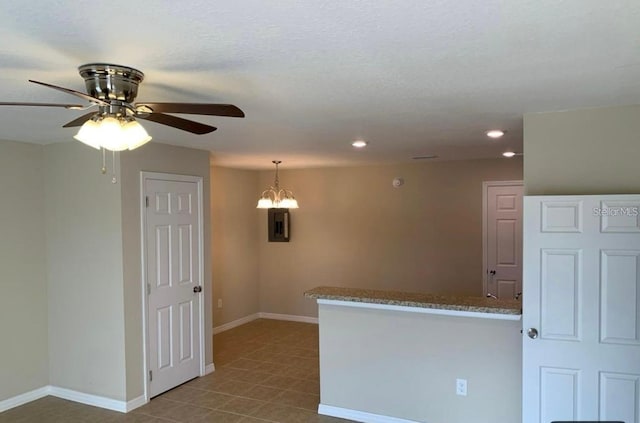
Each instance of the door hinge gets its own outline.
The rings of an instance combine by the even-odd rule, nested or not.
[[[147,295],[150,295],[151,291],[151,287],[150,283],[147,283]]]
[[[145,196],[145,205],[148,209],[149,205],[149,197],[147,196]]]
[[[150,369],[149,371],[149,381],[152,381],[153,379],[152,371]]]

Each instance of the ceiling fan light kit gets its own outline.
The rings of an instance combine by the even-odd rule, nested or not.
[[[110,116],[105,117],[99,116],[95,116],[84,123],[74,138],[79,141],[94,148],[99,149],[103,148],[107,150],[114,151],[132,150],[145,144],[152,139],[144,128],[133,118],[120,116],[116,117]]]
[[[30,82],[73,95],[89,102],[87,106],[72,104],[10,102],[0,102],[1,106],[25,106],[58,107],[74,110],[84,110],[97,105],[98,111],[85,114],[66,124],[62,127],[80,127],[75,139],[94,148],[116,152],[136,149],[153,139],[136,119],[148,120],[196,134],[204,134],[216,131],[216,127],[166,114],[170,113],[238,117],[245,117],[244,112],[234,105],[226,104],[191,103],[159,103],[153,102],[133,103],[138,93],[139,84],[144,80],[144,73],[134,68],[118,65],[102,63],[92,63],[80,66],[78,70],[85,82],[86,93],[29,79]]]

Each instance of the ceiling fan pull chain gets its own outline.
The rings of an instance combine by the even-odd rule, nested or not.
[[[117,183],[116,170],[116,161],[119,156],[116,151],[112,151],[112,173],[113,171],[112,178],[112,184],[116,184]]]
[[[111,179],[112,184],[117,184],[117,163],[119,160],[119,152],[112,150],[112,181]],[[101,148],[102,158],[102,163],[101,172],[103,175],[107,174],[106,151],[108,151],[104,148]]]
[[[107,170],[106,163],[106,152],[105,148],[101,148],[102,156],[102,163],[101,172],[103,175],[106,174]]]

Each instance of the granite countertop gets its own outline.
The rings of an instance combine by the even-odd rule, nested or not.
[[[307,298],[378,304],[457,311],[518,315],[522,315],[522,303],[517,300],[509,300],[480,297],[461,296],[439,295],[392,291],[321,286],[310,290],[303,293]]]

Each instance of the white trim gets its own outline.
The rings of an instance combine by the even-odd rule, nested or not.
[[[148,401],[144,394],[130,401],[126,402],[125,407],[125,413],[129,412],[146,404],[147,404]]]
[[[442,315],[460,317],[468,317],[500,320],[521,321],[521,314],[513,314],[491,313],[465,311],[417,307],[403,306],[387,304],[370,303],[349,301],[321,299],[317,299],[318,305],[329,305],[359,308],[375,309],[393,311],[397,311],[427,314]]]
[[[206,361],[205,339],[206,335],[204,327],[205,323],[205,303],[204,298],[208,293],[205,286],[204,267],[204,206],[203,183],[203,177],[188,177],[195,180],[197,185],[199,206],[198,210],[199,238],[199,277],[200,285],[202,288],[198,299],[199,303],[199,315],[200,323],[199,327],[200,337],[200,376],[206,375]]]
[[[148,307],[146,266],[148,259],[146,253],[147,240],[146,221],[146,198],[145,184],[146,180],[157,180],[195,183],[197,187],[198,199],[198,217],[199,231],[198,235],[199,253],[199,279],[202,290],[198,300],[199,304],[200,336],[199,348],[200,352],[200,365],[199,376],[206,376],[205,351],[205,306],[204,297],[208,294],[205,286],[204,273],[204,230],[203,177],[197,176],[141,171],[140,176],[141,253],[141,279],[143,316],[142,320],[143,326],[143,382],[145,402],[149,401],[149,381],[147,376],[149,372],[148,324],[147,319]]]
[[[212,373],[215,371],[215,367],[214,363],[210,363],[205,366],[205,375],[207,375]]]
[[[50,391],[50,386],[45,386],[1,401],[0,402],[0,413],[1,413],[15,407],[31,402],[49,395]]]
[[[56,397],[84,404],[120,412],[126,412],[127,404],[125,401],[116,400],[100,396],[92,395],[60,387],[50,386],[50,395]]]
[[[282,314],[271,313],[263,312],[258,313],[260,319],[261,318],[264,319],[281,320],[299,322],[315,324],[318,324],[318,318],[316,317],[305,316]]]
[[[419,423],[418,421],[410,420],[394,417],[382,415],[361,411],[339,407],[332,406],[323,404],[319,404],[318,409],[318,414],[366,423]]]
[[[150,400],[148,392],[148,380],[147,375],[149,374],[148,363],[149,352],[147,345],[149,337],[147,324],[148,310],[147,288],[146,283],[147,279],[146,270],[147,259],[146,248],[147,244],[146,239],[146,215],[145,211],[146,207],[145,184],[145,180],[143,172],[141,172],[139,189],[140,197],[140,232],[141,240],[140,244],[141,250],[141,286],[142,308],[143,357],[143,394],[146,402]]]
[[[47,396],[51,396],[87,405],[94,406],[124,413],[131,411],[149,402],[144,395],[127,402],[80,392],[68,389],[48,385],[26,393],[10,398],[6,400],[0,401],[0,413]]]
[[[219,326],[213,327],[213,333],[214,335],[234,328],[258,319],[264,319],[279,320],[318,324],[318,318],[316,317],[293,315],[262,312],[258,312],[227,323]]]
[[[483,181],[482,186],[482,252],[483,256],[482,269],[483,296],[486,296],[488,292],[488,288],[487,286],[488,282],[487,278],[488,274],[488,265],[487,267],[488,257],[487,255],[488,251],[487,244],[488,230],[487,226],[488,210],[488,188],[498,186],[521,186],[524,188],[524,182],[521,180],[510,180],[508,181]],[[524,196],[524,189],[523,190],[523,198]]]
[[[259,318],[259,313],[256,313],[249,315],[221,325],[213,327],[213,335],[232,329],[236,327],[250,322]]]

